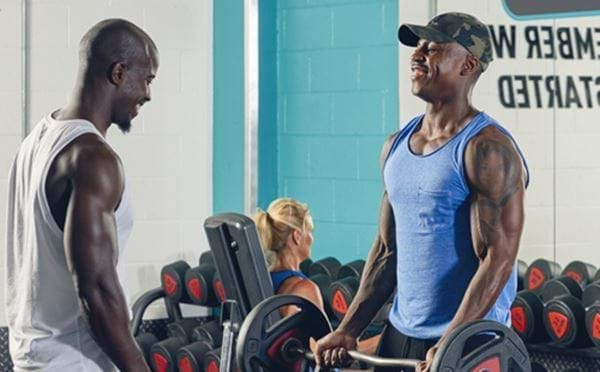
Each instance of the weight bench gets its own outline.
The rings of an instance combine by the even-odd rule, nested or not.
[[[226,299],[222,306],[221,318],[223,326],[223,339],[220,371],[230,371],[234,370],[231,365],[233,359],[234,341],[238,330],[243,320],[254,307],[267,298],[273,296],[274,292],[271,280],[256,228],[253,220],[244,215],[233,213],[226,213],[209,217],[205,222],[204,227],[215,262],[215,265],[223,283]],[[268,322],[272,324],[281,318],[278,313],[273,313],[268,318]]]

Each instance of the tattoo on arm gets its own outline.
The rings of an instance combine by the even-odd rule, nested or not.
[[[477,244],[477,254],[481,257],[485,256],[484,248],[497,239],[501,229],[502,213],[504,208],[518,191],[523,189],[524,185],[522,177],[522,166],[520,158],[512,144],[505,138],[500,139],[492,138],[480,138],[474,145],[472,156],[472,165],[471,180],[475,193],[472,208],[478,232],[483,244]]]

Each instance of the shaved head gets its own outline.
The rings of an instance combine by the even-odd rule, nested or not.
[[[85,70],[86,74],[104,74],[112,68],[113,64],[119,62],[131,66],[148,60],[148,57],[156,66],[158,63],[158,51],[155,44],[148,34],[136,25],[126,20],[120,19],[108,19],[98,23],[89,30],[83,37],[80,43],[79,55],[80,61],[80,68]]]

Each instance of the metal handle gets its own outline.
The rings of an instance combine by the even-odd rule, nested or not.
[[[354,350],[348,350],[348,355],[353,359],[357,361],[363,362],[371,366],[386,367],[407,367],[416,368],[421,361],[420,360],[410,359],[385,358],[364,354]],[[315,357],[313,353],[304,349],[296,347],[294,351],[305,357],[307,360],[315,361]]]

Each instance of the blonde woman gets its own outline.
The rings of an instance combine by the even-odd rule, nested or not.
[[[323,300],[319,288],[300,271],[300,263],[310,257],[313,240],[312,232],[314,227],[311,215],[307,205],[290,198],[279,198],[272,202],[266,211],[257,212],[254,218],[265,255],[269,264],[269,269],[275,294],[293,294],[307,299],[323,310]],[[296,309],[292,307],[282,309],[282,315],[288,315]]]
[[[313,241],[312,233],[314,228],[313,221],[307,205],[290,198],[280,198],[273,201],[265,211],[260,211],[255,214],[254,218],[265,255],[270,266],[269,269],[275,294],[290,294],[299,296],[307,299],[324,311],[323,300],[318,286],[303,274],[300,270],[300,263],[311,256],[311,248]],[[359,342],[357,349],[362,352],[373,355],[380,340],[379,335]],[[280,310],[281,316],[287,316],[297,311],[297,307],[289,306]]]

